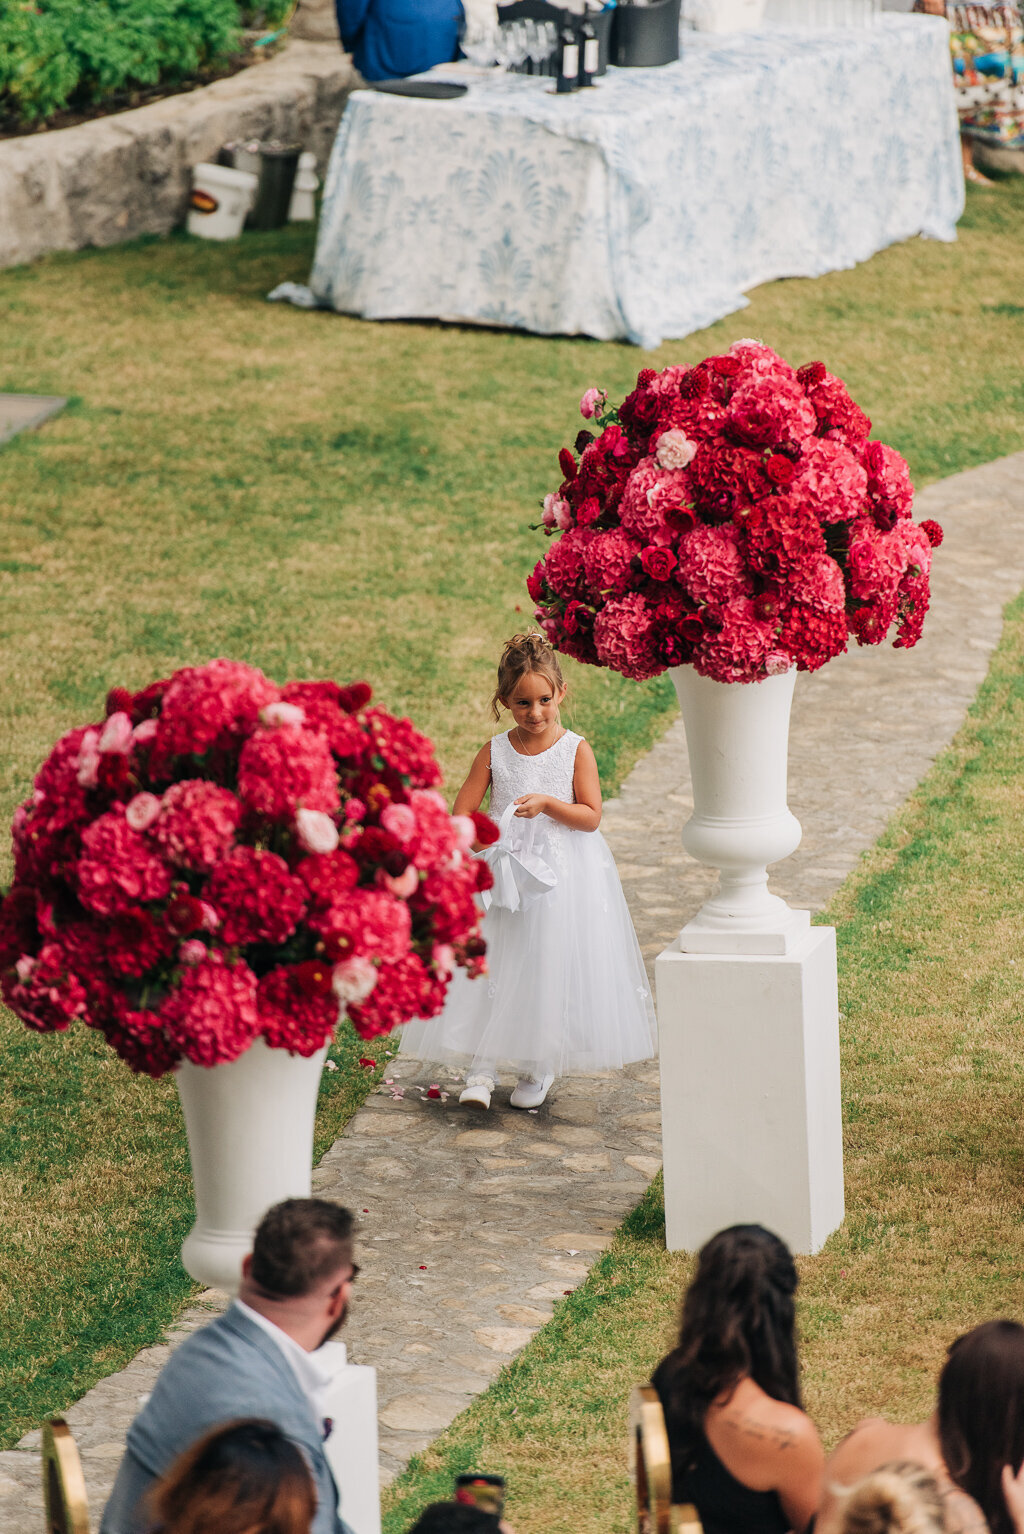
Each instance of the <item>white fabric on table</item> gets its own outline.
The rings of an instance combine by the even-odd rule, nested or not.
[[[684,336],[744,306],[744,290],[782,276],[812,276],[851,266],[891,243],[919,234],[950,241],[963,206],[963,184],[946,23],[940,17],[884,15],[870,29],[777,30],[727,37],[687,34],[681,61],[655,70],[611,70],[592,90],[557,97],[551,79],[496,75],[472,76],[466,97],[438,102],[360,91],[350,97],[330,159],[311,286],[320,304],[368,318],[457,318],[548,333],[581,333],[654,347],[666,338]]]

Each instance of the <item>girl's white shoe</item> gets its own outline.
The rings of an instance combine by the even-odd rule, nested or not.
[[[468,1077],[466,1088],[460,1093],[459,1103],[488,1109],[490,1105],[492,1092],[495,1084],[492,1078],[482,1075]]]
[[[510,1097],[510,1105],[517,1108],[530,1109],[539,1107],[545,1100],[554,1079],[553,1073],[549,1073],[539,1079],[532,1076],[525,1076],[520,1078]]]

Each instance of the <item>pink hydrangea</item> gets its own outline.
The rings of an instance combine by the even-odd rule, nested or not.
[[[285,725],[274,729],[257,729],[242,747],[238,765],[238,793],[245,807],[254,814],[271,820],[293,822],[298,809],[305,808],[331,813],[340,807],[340,797],[333,757],[326,737],[303,728]]]
[[[631,562],[640,555],[642,545],[621,528],[597,534],[586,546],[583,553],[584,576],[588,592],[595,597],[606,594],[619,595],[628,591],[635,579]]]
[[[659,673],[665,667],[657,655],[657,632],[653,611],[640,593],[632,593],[609,602],[596,617],[594,624],[594,643],[601,662],[633,679],[644,680]]]
[[[846,592],[842,571],[834,559],[823,553],[802,566],[796,566],[791,570],[786,583],[786,595],[791,600],[818,611],[833,611],[845,614]]]
[[[411,917],[408,905],[384,889],[355,888],[329,906],[316,909],[309,915],[309,924],[324,937],[332,960],[339,960],[354,954],[362,954],[390,964],[399,960],[409,947],[411,936]]]
[[[907,568],[907,575],[929,577],[933,556],[932,545],[923,526],[914,523],[908,519],[902,519],[896,525],[894,530],[904,546],[906,552]]]
[[[860,601],[869,602],[894,597],[907,564],[907,547],[897,528],[881,533],[871,518],[861,518],[851,526],[847,563],[849,587],[852,596]]]
[[[622,526],[641,543],[668,544],[676,535],[667,523],[666,515],[669,511],[686,505],[692,498],[692,489],[687,473],[682,469],[667,471],[659,468],[654,459],[646,458],[637,465],[627,482],[620,507]]]
[[[133,1009],[118,998],[101,1026],[108,1043],[134,1072],[147,1074],[154,1079],[158,1079],[174,1068],[181,1061],[181,1052],[167,1037],[160,1014],[154,1011]]]
[[[350,892],[358,883],[359,868],[354,858],[344,850],[339,849],[329,854],[309,856],[299,862],[295,871],[308,893],[312,910],[321,913],[346,902]]]
[[[219,935],[225,943],[232,946],[257,942],[279,944],[291,936],[306,909],[307,892],[305,883],[290,872],[284,859],[269,851],[244,846],[236,848],[216,866],[204,890],[207,901],[214,906],[221,919]]]
[[[188,754],[203,755],[215,745],[227,745],[252,732],[262,708],[278,698],[278,690],[260,670],[222,658],[203,666],[181,669],[172,677],[163,696],[154,754],[161,759]]]
[[[311,992],[303,983],[303,965],[276,967],[258,982],[257,1003],[262,1035],[269,1047],[284,1049],[295,1055],[310,1057],[331,1040],[339,1015],[339,1002],[328,986],[326,993]]]
[[[825,552],[825,543],[819,522],[808,506],[798,498],[781,494],[761,500],[745,515],[742,526],[748,562],[755,571],[776,581],[785,581],[794,570],[803,570],[815,563]]]
[[[863,449],[862,461],[866,472],[868,493],[873,503],[876,520],[883,529],[889,529],[897,519],[910,516],[913,500],[913,490],[908,466],[902,456],[886,444],[879,442],[868,442]]]
[[[835,436],[856,452],[869,436],[871,428],[870,420],[851,398],[842,380],[828,372],[819,364],[812,364],[809,369],[800,369],[800,376],[807,377],[807,392],[817,418],[819,435]]]
[[[347,1013],[359,1037],[368,1039],[390,1033],[396,1027],[416,1017],[436,1016],[443,1005],[447,984],[432,973],[415,953],[407,953],[397,961],[381,964],[376,985],[366,1000],[358,1004],[348,1004]]]
[[[10,1007],[30,1028],[42,1032],[65,1031],[75,1017],[85,1014],[87,998],[84,986],[70,968],[68,955],[58,942],[48,942],[43,945],[37,956],[20,961],[16,969],[5,974],[2,983],[3,996]]]
[[[140,978],[171,955],[174,948],[174,939],[165,926],[158,922],[145,909],[135,908],[121,913],[106,925],[103,934],[103,956],[113,974],[122,978]]]
[[[778,650],[773,621],[757,618],[754,603],[747,597],[737,597],[718,610],[722,628],[716,630],[706,629],[700,643],[695,647],[693,661],[695,669],[701,674],[722,682],[750,682],[766,676],[768,657]]]
[[[411,855],[414,865],[421,870],[441,866],[450,860],[457,847],[457,835],[443,798],[433,790],[419,790],[411,792],[409,806],[415,818],[416,832]]]
[[[851,520],[863,514],[868,490],[868,476],[851,451],[840,442],[814,438],[804,444],[795,477],[789,491],[791,497],[808,503],[821,523],[830,523]]]
[[[815,433],[818,423],[815,412],[802,389],[795,379],[791,382],[776,372],[768,376],[755,375],[735,392],[726,411],[725,434],[741,444],[756,447],[797,447]]]
[[[333,753],[347,762],[361,761],[368,747],[368,739],[357,719],[342,707],[342,688],[330,681],[300,681],[289,683],[281,689],[280,695],[283,702],[298,705],[303,711],[305,728],[326,737]]]
[[[204,779],[185,779],[171,785],[163,795],[158,816],[150,828],[150,837],[160,847],[168,861],[177,866],[197,872],[209,872],[232,847],[242,816],[242,806],[232,792]]]
[[[593,539],[595,535],[587,529],[578,528],[570,530],[549,545],[543,563],[544,577],[553,592],[568,600],[584,590],[584,577],[583,556],[587,546]]]
[[[741,546],[740,532],[732,523],[713,526],[700,524],[680,538],[678,548],[679,565],[676,578],[694,603],[719,605],[752,592],[753,586]]]
[[[88,826],[82,836],[82,852],[75,871],[79,897],[86,908],[101,916],[109,917],[128,910],[142,902],[162,900],[169,892],[171,881],[170,871],[162,860],[153,853],[142,836],[129,827],[123,814],[108,811]]]
[[[170,1044],[196,1065],[210,1067],[236,1060],[260,1033],[261,1024],[257,1006],[257,982],[253,971],[241,959],[231,963],[218,953],[211,953],[205,962],[184,970],[178,984],[161,1007],[158,1017]]]
[[[452,943],[464,940],[475,927],[478,917],[475,899],[477,884],[475,862],[467,859],[461,866],[442,872],[432,872],[421,882],[414,901],[416,910],[430,912],[435,942]]]

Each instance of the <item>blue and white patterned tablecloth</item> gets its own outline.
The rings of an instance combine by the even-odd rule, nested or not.
[[[611,70],[592,90],[557,97],[551,80],[495,75],[476,80],[459,100],[433,101],[362,91],[350,97],[330,160],[311,284],[319,303],[368,318],[459,318],[532,331],[623,338],[647,348],[688,334],[745,305],[744,290],[780,276],[814,276],[853,265],[892,243],[919,234],[951,241],[963,206],[963,184],[946,23],[939,18],[887,14],[864,30],[768,31],[725,37],[689,34],[679,63],[652,70]]]

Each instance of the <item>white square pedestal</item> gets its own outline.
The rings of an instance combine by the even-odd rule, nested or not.
[[[339,1509],[344,1522],[357,1534],[381,1534],[376,1374],[373,1367],[347,1364],[346,1345],[329,1341],[318,1352],[317,1357],[335,1371],[332,1383],[323,1400],[324,1415],[333,1418],[334,1427],[325,1444],[326,1455],[339,1491]]]
[[[656,960],[667,1247],[694,1251],[718,1230],[739,1223],[758,1223],[777,1233],[795,1253],[816,1253],[844,1218],[838,1007],[835,929],[815,926],[790,954],[766,956],[683,953],[671,945]]]

